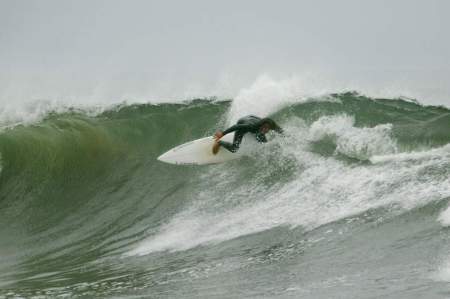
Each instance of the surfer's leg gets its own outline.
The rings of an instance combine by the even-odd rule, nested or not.
[[[224,141],[220,141],[218,142],[220,146],[222,146],[228,150],[229,151],[233,153],[237,152],[240,146],[241,141],[242,143],[243,134],[239,134],[237,131],[234,136],[233,143],[226,142]]]
[[[218,143],[220,147],[221,146],[225,148],[229,151],[234,153],[235,151],[236,153],[237,149],[234,144],[233,142],[233,144],[228,142],[223,141],[219,141]]]

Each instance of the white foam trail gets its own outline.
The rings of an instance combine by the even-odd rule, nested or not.
[[[234,164],[225,164],[210,168],[198,182],[199,191],[190,207],[172,219],[157,232],[144,241],[128,254],[141,255],[156,251],[171,250],[185,250],[196,246],[216,243],[280,226],[301,226],[308,230],[370,209],[393,204],[404,209],[410,209],[450,196],[450,182],[447,178],[449,174],[450,156],[442,156],[435,159],[400,160],[392,162],[369,164],[349,164],[333,157],[325,157],[310,151],[308,137],[313,135],[313,128],[307,126],[301,119],[294,119],[288,124],[283,124],[288,137],[259,147],[254,155],[256,169],[247,176],[245,185],[238,179],[239,173],[246,170]],[[284,180],[278,181],[271,185],[264,183],[279,172],[284,173],[286,168],[294,171],[288,181]],[[359,138],[365,134],[371,136],[377,131],[363,130],[352,136]],[[435,175],[433,169],[445,172]],[[354,143],[350,136],[347,142]],[[392,158],[402,154],[391,154]]]
[[[434,274],[432,278],[435,280],[439,281],[450,282],[450,259],[447,259],[439,266],[436,274]]]
[[[440,160],[444,158],[450,159],[450,143],[441,147],[427,150],[410,152],[405,152],[392,155],[392,154],[383,155],[377,156],[370,157],[370,161],[375,164],[377,163],[396,162],[402,162],[424,160]]]
[[[444,227],[449,227],[450,225],[450,207],[449,207],[439,215],[438,220]],[[450,272],[448,273],[450,274]],[[448,276],[450,277],[450,275]]]

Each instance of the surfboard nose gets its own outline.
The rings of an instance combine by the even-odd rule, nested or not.
[[[170,152],[167,152],[163,154],[158,157],[157,160],[167,163],[174,164],[173,160],[170,159],[170,155],[167,154]]]

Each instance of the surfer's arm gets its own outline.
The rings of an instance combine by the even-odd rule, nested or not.
[[[224,136],[225,135],[238,130],[243,131],[249,131],[249,128],[252,126],[245,124],[237,124],[235,125],[234,125],[222,132]]]
[[[224,136],[225,135],[232,132],[239,131],[243,133],[250,131],[251,127],[251,125],[245,124],[236,124],[223,131],[217,131],[214,136],[215,139],[218,140]]]

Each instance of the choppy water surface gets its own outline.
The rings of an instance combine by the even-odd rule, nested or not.
[[[314,98],[276,107],[270,114],[285,128],[286,137],[271,135],[269,144],[257,145],[249,140],[242,150],[247,154],[242,159],[223,164],[201,167],[168,165],[155,160],[157,156],[176,145],[211,134],[239,116],[239,107],[228,101],[220,102],[200,100],[179,104],[145,104],[120,106],[95,114],[73,110],[50,113],[37,122],[4,128],[0,134],[1,171],[0,176],[0,298],[92,297],[105,298],[177,297],[182,298],[348,298],[375,297],[404,298],[446,298],[450,296],[450,208],[450,110],[443,107],[425,106],[401,99],[373,99],[350,92]]]

